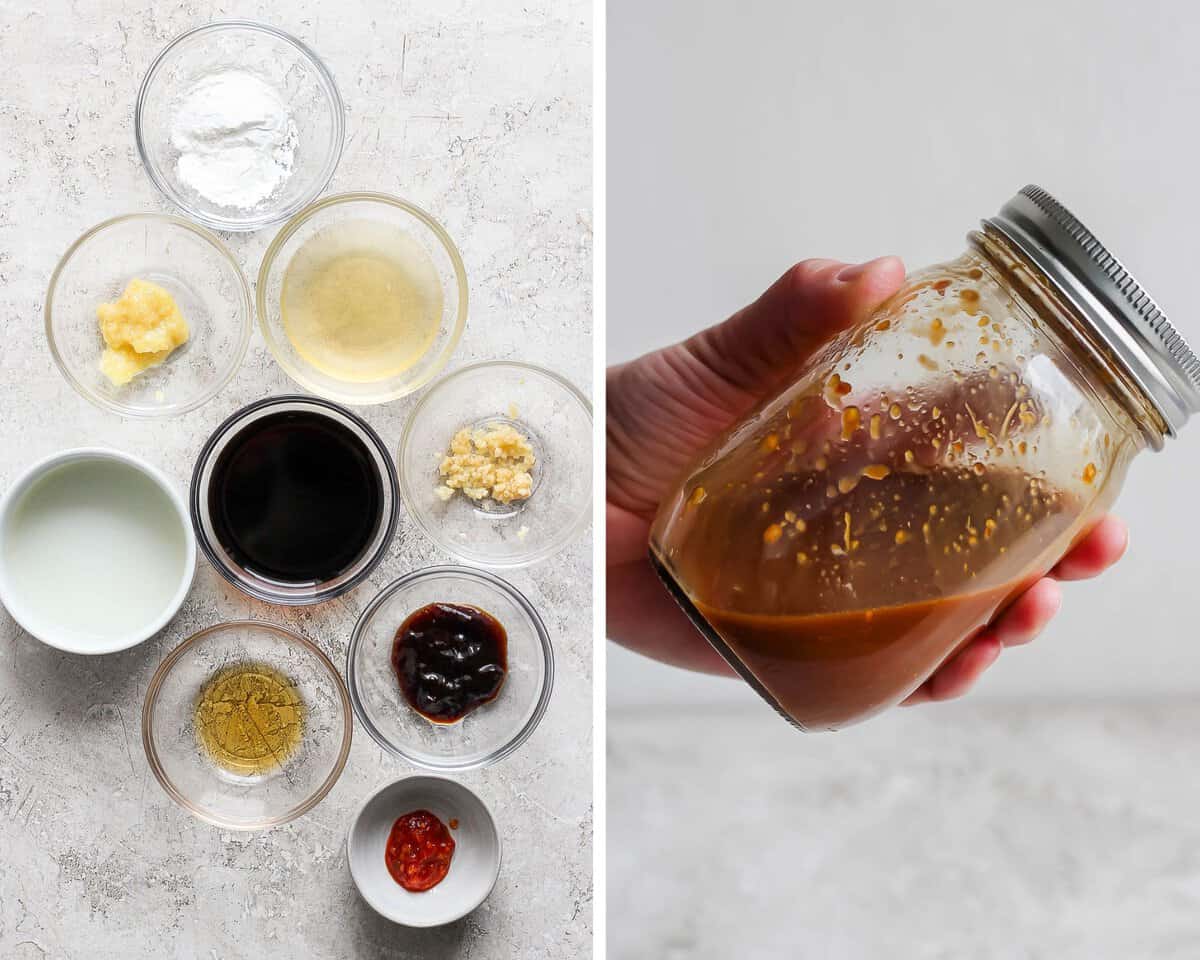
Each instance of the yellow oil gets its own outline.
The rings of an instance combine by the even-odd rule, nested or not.
[[[195,726],[201,746],[215,763],[232,773],[243,776],[258,776],[281,767],[295,751],[303,737],[305,706],[295,684],[278,670],[261,663],[240,663],[226,667],[209,679],[200,691],[195,708]]]
[[[343,382],[368,383],[389,379],[410,369],[434,344],[443,314],[443,291],[437,268],[424,246],[410,234],[393,225],[374,220],[348,220],[333,224],[310,237],[296,253],[285,272],[281,293],[281,313],[284,331],[299,355],[320,372]]]

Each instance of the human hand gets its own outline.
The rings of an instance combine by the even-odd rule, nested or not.
[[[717,652],[701,636],[663,588],[646,555],[650,527],[659,504],[695,457],[717,436],[790,379],[808,356],[841,330],[866,317],[902,286],[905,271],[899,258],[887,257],[853,266],[830,260],[808,260],[790,269],[755,302],[719,324],[683,342],[609,369],[607,377],[607,613],[609,638],[660,661],[696,670],[734,675]],[[943,665],[904,703],[949,700],[966,692],[1006,647],[1029,643],[1056,613],[1062,600],[1058,582],[1096,576],[1119,559],[1126,546],[1127,530],[1121,521],[1111,516],[1103,518],[1056,566]]]

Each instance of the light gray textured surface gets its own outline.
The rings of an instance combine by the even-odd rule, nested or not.
[[[166,208],[139,166],[132,131],[133,102],[143,71],[167,40],[188,27],[222,16],[250,16],[273,23],[311,44],[332,68],[347,104],[347,143],[330,191],[377,189],[410,198],[438,216],[461,247],[471,283],[471,316],[451,368],[473,359],[518,358],[552,366],[590,393],[591,115],[590,3],[568,2],[420,4],[385,0],[159,4],[114,0],[81,3],[0,1],[0,383],[0,487],[28,461],[67,446],[105,443],[149,458],[185,487],[198,448],[216,423],[247,401],[293,389],[256,334],[236,380],[207,407],[175,421],[126,423],[79,399],[53,368],[41,330],[45,285],[58,256],[85,228],[115,213]],[[504,835],[505,861],[498,888],[482,908],[458,924],[433,932],[406,931],[379,918],[357,897],[346,868],[343,842],[349,814],[375,785],[412,770],[384,755],[359,729],[345,774],[326,800],[310,815],[266,834],[228,834],[189,818],[153,781],[142,752],[138,725],[144,688],[163,655],[191,631],[223,619],[249,616],[290,625],[317,641],[341,665],[353,619],[378,588],[398,574],[445,559],[412,527],[403,526],[387,559],[369,583],[337,602],[289,612],[245,599],[201,562],[193,595],[169,629],[133,652],[95,659],[62,655],[40,645],[0,612],[0,951],[4,958],[379,957],[567,958],[591,954],[591,550],[586,538],[555,560],[509,576],[543,614],[556,647],[555,697],[538,731],[519,753],[490,769],[462,777],[491,803]],[[363,412],[393,450],[412,398]],[[226,238],[252,282],[272,232]]]
[[[965,960],[1185,960],[1200,951],[1200,828],[1195,811],[1200,778],[1194,754],[1200,704],[1181,700],[1154,703],[993,704],[977,701],[899,711],[839,734],[805,735],[792,730],[765,708],[622,712],[608,720],[608,944],[610,960],[724,960],[733,956],[768,960]]]

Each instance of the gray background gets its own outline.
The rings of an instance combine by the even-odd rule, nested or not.
[[[1180,439],[1135,464],[1118,507],[1133,529],[1127,559],[1099,582],[1067,585],[1063,612],[1034,647],[1006,652],[970,698],[958,704],[897,712],[840,735],[808,737],[788,731],[741,683],[684,674],[608,645],[610,942],[613,957],[1195,957],[1200,945],[1200,852],[1191,814],[1200,788],[1192,745],[1200,654],[1191,626],[1200,517],[1194,510],[1200,429],[1193,423]],[[967,232],[1028,181],[1053,191],[1111,246],[1196,345],[1194,221],[1197,202],[1200,10],[1178,2],[892,2],[822,3],[610,0],[608,21],[608,362],[624,360],[714,323],[753,298],[793,262],[815,255],[860,260],[895,252],[913,268],[957,255]]]
[[[166,208],[139,166],[131,119],[137,86],[154,53],[184,29],[221,16],[255,17],[273,23],[314,46],[336,76],[347,106],[347,144],[330,192],[375,188],[412,199],[441,219],[462,250],[471,284],[471,317],[451,367],[486,358],[519,358],[553,367],[590,393],[591,5],[582,1],[417,3],[386,1],[158,4],[111,0],[69,4],[0,0],[0,454],[0,489],[31,460],[67,446],[104,443],[147,457],[185,488],[195,456],[214,425],[249,400],[294,389],[255,335],[235,382],[201,410],[165,423],[123,422],[79,398],[54,370],[42,333],[41,307],[48,277],[60,253],[87,227],[117,213]],[[410,931],[378,918],[357,896],[346,868],[343,842],[350,814],[377,785],[414,770],[385,756],[359,728],[342,780],[311,814],[267,833],[229,834],[196,821],[170,800],[149,774],[138,734],[144,689],[159,661],[183,636],[222,619],[250,617],[284,623],[314,639],[341,665],[353,620],[379,588],[398,574],[447,559],[404,523],[390,553],[369,583],[334,603],[289,611],[246,600],[202,562],[185,610],[160,635],[133,651],[97,659],[62,655],[38,644],[0,611],[0,954],[7,958],[354,957],[570,958],[591,955],[591,548],[587,537],[555,560],[508,576],[544,616],[558,655],[555,693],[541,726],[516,756],[462,778],[491,804],[503,833],[505,860],[498,887],[479,911],[438,931]],[[393,450],[413,399],[362,410]],[[251,279],[274,231],[225,238]]]

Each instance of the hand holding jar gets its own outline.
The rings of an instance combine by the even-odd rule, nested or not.
[[[958,260],[905,278],[894,258],[849,268],[823,260],[800,264],[746,311],[688,342],[612,371],[609,383],[609,619],[614,638],[667,661],[706,669],[714,663],[637,559],[650,516],[659,508],[651,544],[653,560],[688,616],[728,662],[778,709],[805,729],[834,729],[903,700],[942,699],[962,693],[1004,646],[1029,640],[1058,607],[1057,587],[1044,574],[1066,579],[1094,575],[1121,555],[1126,533],[1117,520],[1103,519],[1133,454],[1173,433],[1196,405],[1195,362],[1152,302],[1069,214],[1042,192],[1029,187],[971,238],[971,251]]]

